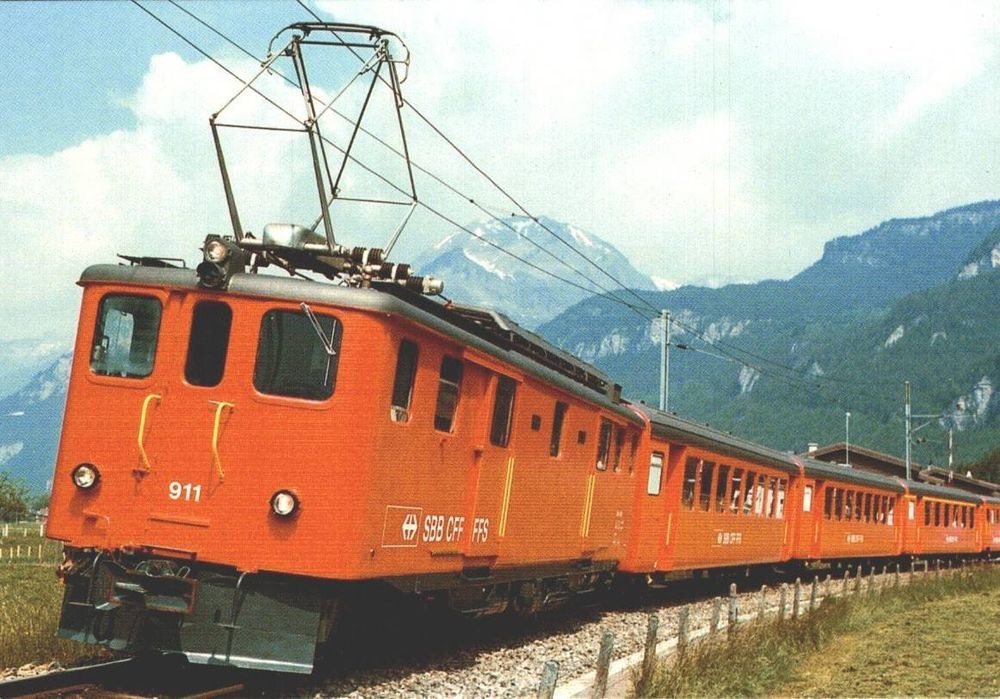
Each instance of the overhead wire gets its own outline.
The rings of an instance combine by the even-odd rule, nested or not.
[[[593,293],[593,289],[559,275],[514,253],[495,243],[478,235],[468,228],[424,201],[418,200],[418,205],[445,222],[504,254],[545,275],[588,293]],[[297,117],[277,102],[251,85],[241,77],[207,52],[166,21],[144,6],[137,0],[130,1],[200,54],[290,118],[299,122]],[[358,166],[390,187],[405,195],[406,191],[386,177],[355,157],[348,154],[346,150],[323,135],[323,141],[347,157]],[[638,308],[625,304],[628,307],[645,319]]]
[[[661,314],[658,309],[544,224],[479,166],[458,146],[412,104],[404,98],[404,102],[441,138],[463,158],[466,162],[517,207],[527,217],[640,302],[642,307],[629,303],[560,258],[556,258],[592,285],[604,291],[608,299],[629,309],[645,321],[655,320]],[[716,341],[675,318],[671,322],[723,354],[719,355],[695,348],[689,349],[736,363],[800,389],[824,390],[824,386],[811,382],[820,379],[835,380],[831,377],[810,376],[808,380],[801,371],[741,348]],[[549,277],[588,293],[593,290],[530,261],[481,236],[420,199],[418,204],[434,216],[504,254]],[[130,1],[200,54],[298,123],[298,118],[272,99],[255,88],[137,0]],[[422,166],[413,163],[414,167],[485,213],[518,233],[515,229],[473,199]],[[232,39],[173,0],[171,4],[255,61],[259,59]],[[386,177],[373,169],[324,136],[323,140],[367,172],[401,193],[406,194],[404,190]],[[376,135],[361,127],[363,132],[399,156],[404,157],[399,151]],[[738,352],[772,365],[774,369],[765,369],[733,353]],[[295,0],[318,21],[324,21],[301,0]],[[298,88],[298,83],[275,70],[277,75]],[[334,113],[353,124],[353,120],[331,107]],[[352,53],[362,61],[361,55],[349,46]],[[537,243],[526,236],[521,237],[538,247]],[[781,375],[777,369],[790,372],[790,376]]]
[[[599,283],[571,264],[526,235],[522,235],[516,228],[471,196],[463,192],[417,162],[409,160],[413,167],[476,208],[491,219],[508,229],[537,249],[584,279],[601,292],[614,297],[616,292]],[[226,34],[192,12],[174,0],[168,0],[172,5],[241,52],[257,62],[262,61],[257,56]],[[355,121],[332,106],[332,101],[326,105],[322,100],[316,99],[319,104],[353,126],[357,126],[360,131],[399,157],[407,159],[407,155],[371,131],[359,125]],[[272,67],[271,71],[290,85],[300,88],[299,83]],[[353,46],[347,46],[353,55],[365,64],[365,60]],[[307,7],[303,5],[317,21],[323,21]],[[543,228],[549,229],[532,216],[531,218]],[[334,34],[340,41],[344,41],[335,30]],[[388,84],[384,77],[378,76],[383,83]],[[589,293],[593,293],[593,289],[584,289]]]

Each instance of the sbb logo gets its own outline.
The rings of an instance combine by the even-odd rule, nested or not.
[[[402,537],[404,541],[413,541],[416,535],[418,527],[418,519],[416,513],[408,513],[405,517],[402,524]]]

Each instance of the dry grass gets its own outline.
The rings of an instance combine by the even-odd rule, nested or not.
[[[899,589],[890,589],[874,595],[825,600],[818,610],[797,620],[755,622],[742,627],[726,641],[697,643],[682,656],[662,663],[648,686],[635,686],[639,696],[807,696],[996,695],[1000,688],[994,676],[1000,653],[993,639],[1000,616],[1000,571],[986,570],[952,578],[926,578]]]

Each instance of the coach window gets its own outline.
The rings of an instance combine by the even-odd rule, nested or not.
[[[765,491],[768,478],[763,474],[759,474],[757,483],[754,504],[754,512],[758,517],[766,514],[764,511]]]
[[[402,423],[408,421],[410,416],[409,412],[411,404],[418,358],[418,346],[410,340],[403,339],[400,343],[397,359],[391,403],[390,416],[393,421]]]
[[[811,508],[813,492],[813,486],[808,485],[804,487],[803,502],[803,512],[811,512]],[[827,501],[829,504],[829,490],[827,493]]]
[[[778,479],[777,488],[776,506],[775,517],[779,519],[783,519],[786,489],[786,479]]]
[[[836,520],[841,521],[843,517],[843,510],[844,490],[838,487],[835,491],[835,495],[834,508],[833,512]]]
[[[734,514],[739,514],[742,483],[744,470],[739,468],[734,468],[732,479],[731,498],[730,511]]]
[[[701,462],[695,457],[688,457],[685,463],[684,477],[682,489],[682,504],[685,509],[692,510],[694,506],[694,501],[698,475]]]
[[[635,470],[637,454],[638,454],[639,439],[639,435],[633,432],[631,436],[628,466],[628,470],[629,474],[633,474]]]
[[[185,379],[191,385],[207,387],[215,386],[221,381],[224,371],[232,321],[232,310],[227,304],[215,301],[203,301],[196,304],[193,311],[185,365]]]
[[[871,520],[873,523],[882,524],[884,521],[884,512],[883,497],[879,495],[874,495],[872,501]]]
[[[864,499],[863,520],[867,523],[873,521],[872,510],[872,495],[873,494],[869,493],[864,494]]]
[[[653,452],[651,456],[647,487],[647,493],[650,495],[660,495],[661,482],[664,454],[659,452]]]
[[[844,512],[844,520],[849,521],[853,520],[854,506],[854,491],[848,490],[845,495]]]
[[[516,389],[517,385],[515,380],[506,376],[498,376],[493,414],[491,424],[490,441],[494,446],[506,447],[509,443]]]
[[[554,407],[553,420],[549,452],[551,457],[558,457],[561,449],[561,434],[566,413],[568,409],[568,404],[563,402],[557,401]]]
[[[931,522],[931,503],[925,501],[924,506],[925,504],[925,526],[929,526]]]
[[[155,353],[157,345],[162,306],[159,300],[151,297],[127,295],[107,295],[101,299],[90,356],[90,367],[95,374],[129,378],[144,378],[152,373]]]
[[[976,511],[975,507],[969,507],[969,528],[973,528],[975,525]]]
[[[459,399],[464,366],[460,360],[447,355],[442,358],[440,371],[439,384],[434,420],[434,426],[436,430],[450,433],[453,429],[455,416]]]
[[[778,478],[770,478],[768,484],[768,491],[765,509],[767,517],[771,518],[775,517],[775,511],[777,499],[777,490]],[[811,485],[810,488],[810,509],[811,507]]]
[[[598,442],[596,469],[602,471],[607,470],[610,451],[610,445],[613,425],[611,421],[605,418],[601,418]]]
[[[751,514],[753,506],[753,500],[755,480],[757,476],[756,473],[748,471],[747,474],[744,486],[743,499],[743,513],[747,515]]]
[[[832,519],[834,489],[828,486],[824,488],[824,518],[828,520]]]
[[[938,502],[934,504],[934,521],[933,519],[934,526],[939,527],[942,523],[942,503]]]
[[[725,512],[728,499],[727,488],[730,486],[729,475],[730,466],[723,464],[719,464],[716,491],[716,511],[720,513]]]
[[[334,317],[298,311],[272,310],[264,315],[261,322],[253,383],[260,393],[313,400],[325,400],[334,393],[341,338],[341,323]]]
[[[890,526],[894,525],[894,498],[888,497],[885,498],[886,514],[886,524]]]
[[[715,467],[715,463],[705,461],[702,465],[700,475],[699,504],[701,510],[706,512],[710,511],[713,492],[712,486]]]

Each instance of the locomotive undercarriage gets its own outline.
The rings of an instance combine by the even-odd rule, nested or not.
[[[181,653],[194,663],[286,672],[311,673],[317,641],[324,637],[334,616],[329,586],[305,579],[263,574],[241,574],[231,569],[189,562],[117,553],[113,555],[87,549],[68,549],[59,573],[66,586],[57,634],[61,637],[131,653],[154,652]]]
[[[370,583],[348,583],[266,573],[241,573],[229,567],[165,558],[154,558],[134,552],[67,548],[59,573],[65,586],[58,636],[134,654],[147,652],[180,653],[194,663],[294,673],[312,673],[317,645],[334,639],[341,622],[364,624],[365,606],[380,606],[391,589],[400,599],[413,598],[437,603],[466,616],[478,617],[507,612],[529,617],[608,590],[613,578],[612,563],[585,560],[527,568],[498,570],[469,569],[460,574],[415,576]]]

